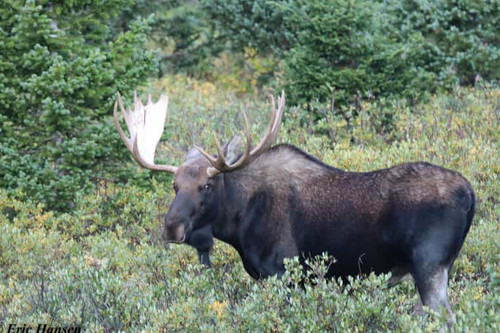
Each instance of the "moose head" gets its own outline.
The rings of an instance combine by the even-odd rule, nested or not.
[[[168,96],[162,95],[156,103],[152,102],[150,94],[147,105],[143,105],[134,91],[134,109],[126,111],[119,93],[114,108],[114,121],[119,134],[125,145],[132,154],[137,163],[147,169],[172,173],[174,177],[174,190],[176,195],[164,220],[163,238],[166,242],[175,243],[187,243],[197,249],[201,263],[210,266],[209,251],[213,243],[212,222],[219,217],[221,204],[226,194],[223,189],[223,178],[221,174],[228,173],[243,168],[271,147],[277,136],[283,113],[285,102],[284,91],[279,98],[277,110],[274,97],[270,96],[272,108],[269,123],[261,141],[253,149],[248,116],[243,111],[246,141],[244,152],[240,154],[242,143],[241,136],[235,136],[224,148],[214,132],[214,139],[218,154],[214,157],[197,145],[187,153],[184,164],[180,167],[169,165],[158,165],[154,163],[155,151],[163,133],[168,107]],[[120,124],[117,110],[119,106],[126,124],[130,137],[125,134]]]

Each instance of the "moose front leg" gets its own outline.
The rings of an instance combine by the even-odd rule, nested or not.
[[[186,239],[186,243],[196,248],[198,255],[200,264],[205,265],[203,266],[211,267],[210,257],[209,254],[214,242],[213,239],[212,229],[210,225],[192,231],[188,239]]]
[[[210,258],[209,254],[209,250],[201,250],[197,249],[199,260],[200,264],[210,268],[211,266]]]

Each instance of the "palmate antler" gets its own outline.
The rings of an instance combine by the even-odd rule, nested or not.
[[[211,164],[213,168],[209,168],[207,171],[211,177],[221,172],[233,171],[246,165],[252,161],[261,154],[270,148],[276,138],[281,123],[285,102],[284,90],[278,100],[278,107],[277,111],[274,97],[270,95],[272,110],[270,121],[264,136],[255,148],[251,149],[252,142],[249,123],[248,119],[245,112],[243,113],[245,124],[245,128],[246,142],[245,151],[237,161],[231,164],[227,164],[224,154],[223,149],[215,133],[214,134],[214,140],[216,144],[218,154],[216,158],[211,155],[198,146],[195,146],[200,152]]]
[[[137,93],[134,91],[134,111],[126,111],[119,93],[117,93],[117,101],[114,106],[114,121],[119,134],[125,145],[132,154],[137,163],[145,168],[153,170],[170,172],[175,174],[178,168],[170,165],[156,165],[154,162],[155,151],[158,143],[163,133],[168,106],[168,97],[162,94],[157,102],[153,103],[149,94],[148,103],[144,106],[141,101],[137,98]],[[118,103],[126,123],[131,138],[127,137],[120,125],[118,117],[117,108]]]

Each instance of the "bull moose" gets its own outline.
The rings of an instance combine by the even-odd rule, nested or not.
[[[442,305],[451,312],[447,298],[448,274],[462,246],[473,219],[475,207],[475,194],[469,182],[457,172],[423,162],[403,164],[371,172],[348,172],[325,164],[297,148],[287,144],[272,145],[277,135],[284,109],[285,97],[283,92],[277,106],[272,96],[270,121],[264,136],[253,149],[248,119],[244,112],[246,143],[241,154],[242,139],[235,137],[224,148],[214,134],[218,154],[214,156],[196,146],[189,152],[182,167],[154,164],[155,150],[163,132],[169,100],[164,94],[155,104],[150,99],[145,107],[134,93],[134,111],[125,111],[119,93],[114,108],[114,119],[119,135],[135,159],[142,167],[174,174],[175,197],[165,217],[163,237],[166,242],[187,243],[197,248],[202,263],[209,265],[209,253],[214,237],[233,246],[239,254],[248,273],[255,279],[284,274],[284,258],[298,256],[303,260],[326,252],[336,257],[336,263],[330,266],[328,276],[345,278],[350,275],[392,272],[392,283],[410,273],[416,284],[422,303],[436,310]],[[116,106],[119,105],[130,134],[130,139],[121,129]]]

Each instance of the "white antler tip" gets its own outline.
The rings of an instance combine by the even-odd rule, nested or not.
[[[117,101],[114,108],[114,118],[115,124],[123,141],[127,147],[132,153],[139,164],[148,169],[166,171],[176,173],[176,167],[168,165],[164,165],[158,166],[154,164],[155,151],[163,133],[167,109],[167,105],[163,101],[169,100],[164,96],[162,103],[153,103],[151,95],[148,96],[148,105],[145,107],[137,95],[137,91],[134,91],[134,104],[132,108],[128,108],[128,113],[124,108],[120,93],[117,91]],[[121,110],[130,134],[130,139],[126,136],[120,126],[117,111],[117,104]]]

